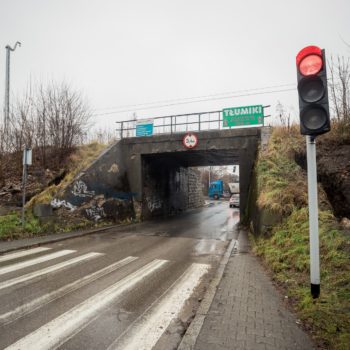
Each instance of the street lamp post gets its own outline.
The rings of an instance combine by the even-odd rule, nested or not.
[[[6,51],[6,66],[5,87],[5,93],[4,114],[4,131],[6,136],[8,135],[9,123],[9,111],[10,111],[9,107],[9,103],[10,97],[9,98],[10,92],[10,52],[15,50],[17,46],[21,46],[21,43],[17,41],[14,46],[13,48],[8,45],[5,47]]]

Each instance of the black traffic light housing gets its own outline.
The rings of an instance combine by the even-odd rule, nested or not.
[[[326,66],[325,51],[315,46],[309,46],[302,49],[298,54],[296,58],[297,68],[298,93],[299,97],[300,121],[300,128],[301,134],[305,135],[316,136],[330,131],[330,122]]]

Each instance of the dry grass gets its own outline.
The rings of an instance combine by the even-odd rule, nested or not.
[[[256,239],[254,251],[265,260],[267,265],[272,271],[275,279],[292,302],[295,309],[306,328],[310,330],[314,339],[326,349],[332,349],[347,350],[350,342],[350,238],[338,229],[337,222],[330,211],[320,211],[319,215],[320,241],[321,293],[320,298],[313,299],[310,292],[309,235],[308,212],[307,208],[302,208],[294,211],[282,224],[275,227],[270,238],[262,237]]]
[[[258,192],[259,190],[258,206],[268,208],[281,215],[289,215],[294,209],[304,207],[307,202],[307,196],[306,177],[304,171],[294,162],[295,153],[293,144],[298,145],[302,142],[302,138],[296,136],[296,132],[295,128],[288,130],[284,128],[275,128],[271,137],[268,148],[259,155],[257,166],[258,178]]]
[[[282,286],[292,302],[299,317],[310,331],[314,338],[322,348],[342,350],[347,350],[350,343],[350,240],[349,235],[340,230],[337,221],[330,210],[320,210],[319,215],[321,278],[321,295],[319,299],[313,300],[310,294],[309,263],[309,230],[307,200],[306,174],[295,162],[295,152],[302,152],[305,147],[304,138],[300,136],[298,129],[289,131],[282,128],[275,128],[266,151],[260,153],[257,166],[257,171],[259,195],[258,205],[272,209],[284,216],[284,221],[273,229],[271,236],[254,238],[254,251],[265,260],[266,264],[272,271],[275,279]],[[324,193],[319,187],[320,208],[330,208]]]
[[[35,196],[27,203],[26,207],[31,207],[35,204],[44,203],[49,203],[55,196],[66,188],[80,172],[89,166],[105,149],[107,145],[100,144],[96,142],[81,146],[75,152],[71,154],[67,162],[69,165],[69,167],[66,175],[59,185],[53,185],[49,187],[36,196]]]

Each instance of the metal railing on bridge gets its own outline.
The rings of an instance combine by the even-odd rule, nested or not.
[[[192,131],[215,130],[222,130],[231,129],[231,127],[224,127],[223,125],[222,110],[215,111],[172,115],[150,118],[153,122],[153,130],[152,135],[170,134],[187,132]],[[138,122],[137,118],[132,120],[121,121],[116,122],[118,126],[116,130],[118,138],[136,137],[136,127]],[[271,106],[263,106],[264,109]],[[263,118],[269,117],[271,115],[268,115]],[[263,124],[258,126],[263,126]]]

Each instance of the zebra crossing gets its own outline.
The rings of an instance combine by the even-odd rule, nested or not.
[[[32,350],[49,349],[65,349],[66,343],[77,335],[81,335],[90,324],[98,321],[102,314],[116,303],[123,301],[136,288],[141,286],[156,275],[168,274],[171,265],[175,263],[165,259],[149,259],[133,256],[128,256],[112,261],[106,257],[105,253],[95,252],[81,253],[77,250],[66,249],[53,251],[55,249],[40,247],[24,251],[7,254],[0,257],[0,306],[3,294],[7,298],[30,287],[35,283],[45,282],[48,277],[54,278],[55,274],[65,271],[68,276],[71,269],[86,263],[99,260],[99,264],[95,271],[90,272],[51,290],[44,289],[41,293],[36,292],[30,300],[25,300],[9,310],[3,305],[0,309],[0,349]],[[150,305],[145,305],[143,313],[138,316],[125,326],[122,331],[111,339],[106,349],[152,349],[157,342],[162,336],[173,319],[177,318],[185,304],[210,268],[210,264],[192,263],[185,267],[181,274],[173,279],[169,286],[152,301]],[[45,309],[63,298],[68,298],[74,293],[81,293],[86,288],[110,276],[117,276],[125,270],[125,274],[88,296],[83,300],[78,300],[76,304],[47,320],[33,330],[28,327],[28,332],[23,331],[17,339],[14,335],[17,323],[24,319],[40,312],[47,318],[45,314]],[[12,331],[10,340],[3,336]]]

